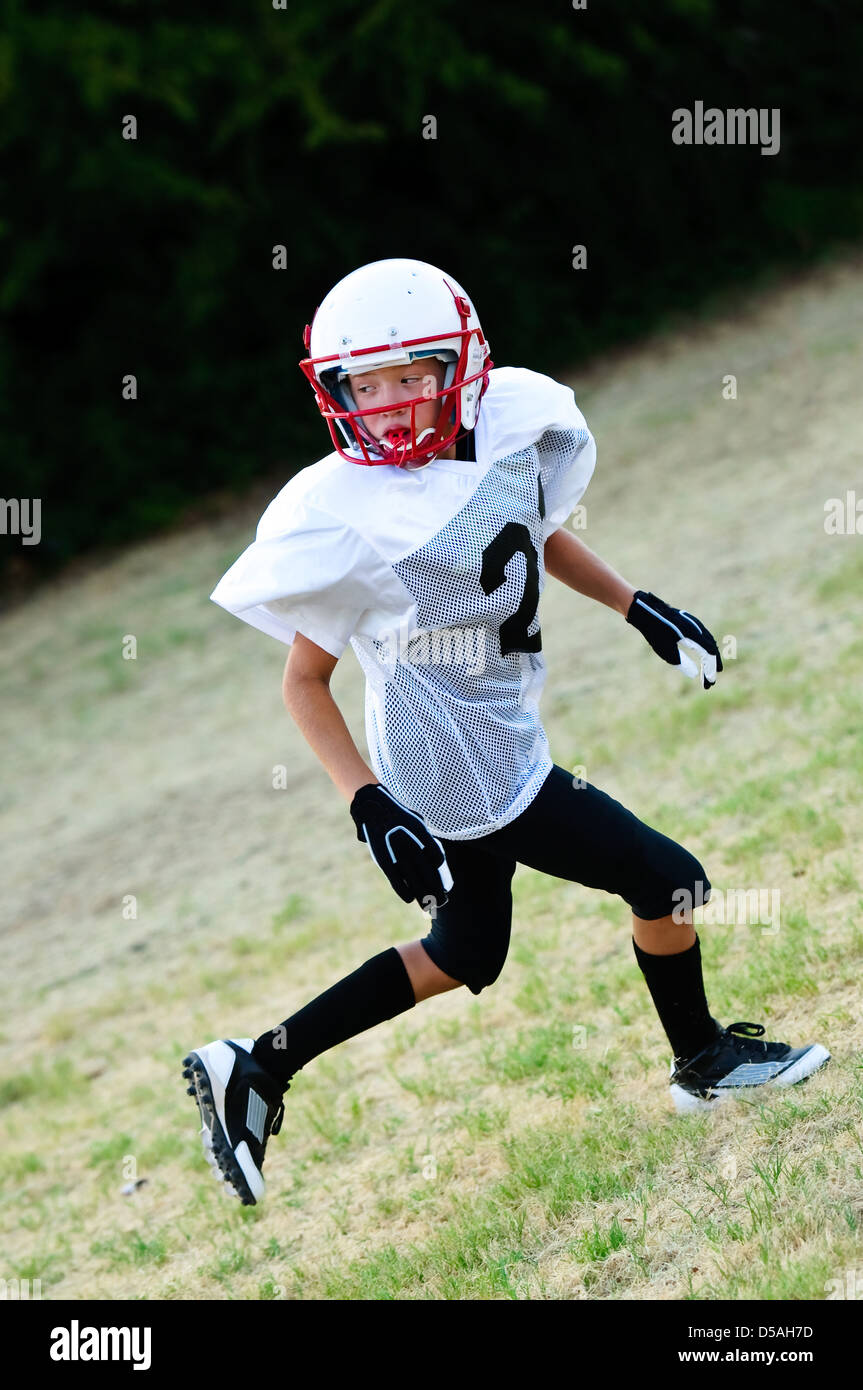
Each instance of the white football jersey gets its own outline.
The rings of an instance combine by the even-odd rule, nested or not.
[[[571,516],[595,468],[595,442],[569,388],[529,369],[493,368],[474,434],[475,461],[438,459],[418,470],[348,463],[335,452],[296,474],[265,509],[254,541],[219,582],[211,599],[247,622],[289,645],[298,631],[337,658],[350,642],[366,675],[365,726],[372,766],[379,780],[441,838],[478,839],[518,817],[538,792],[553,763],[537,706],[546,675],[537,610],[544,583],[543,542]]]

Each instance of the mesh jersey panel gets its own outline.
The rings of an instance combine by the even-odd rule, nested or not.
[[[425,819],[434,834],[454,839],[475,839],[514,819],[528,806],[553,765],[537,707],[547,672],[541,651],[501,651],[501,624],[514,616],[527,595],[532,599],[523,616],[521,646],[540,631],[536,605],[544,584],[543,548],[553,507],[560,511],[559,478],[591,437],[588,430],[546,432],[540,441],[492,463],[466,504],[428,541],[391,565],[417,605],[415,624],[379,638],[356,635],[350,640],[366,675],[366,732],[373,768],[383,784]],[[484,556],[486,588],[496,580],[493,556],[507,555],[504,582],[487,594],[483,586]],[[531,546],[533,562],[512,545],[514,538]],[[489,557],[489,547],[508,525],[506,535]]]
[[[561,462],[577,456],[591,440],[590,432],[586,428],[577,430],[547,430],[536,443],[546,507],[543,533],[546,540],[573,512],[573,470],[561,466]],[[579,485],[575,485],[578,498],[583,494],[583,488]]]

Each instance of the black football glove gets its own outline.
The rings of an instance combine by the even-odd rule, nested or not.
[[[683,674],[693,679],[701,672],[704,690],[708,690],[715,684],[717,672],[723,669],[721,657],[715,640],[711,633],[690,614],[672,607],[651,593],[639,590],[635,594],[625,620],[638,629],[662,659],[681,668]],[[686,653],[692,651],[695,661]]]
[[[357,827],[357,839],[367,844],[374,862],[383,870],[395,891],[406,902],[416,901],[433,916],[437,908],[446,904],[453,881],[441,844],[417,815],[405,807],[381,784],[367,784],[357,791],[350,806],[350,812]]]

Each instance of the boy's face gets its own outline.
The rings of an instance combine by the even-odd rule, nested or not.
[[[415,434],[418,439],[426,428],[434,428],[437,424],[442,402],[432,398],[442,388],[445,376],[445,365],[436,358],[430,358],[404,366],[398,365],[378,368],[362,374],[351,374],[348,380],[356,408],[360,410],[384,407],[379,413],[363,417],[363,426],[378,441],[392,432],[411,428],[411,410],[405,403],[420,396],[428,398],[415,408]]]

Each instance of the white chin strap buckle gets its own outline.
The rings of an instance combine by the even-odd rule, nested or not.
[[[404,464],[405,468],[411,471],[415,471],[425,467],[437,458],[437,454],[433,454],[429,458],[413,462],[409,461]],[[433,436],[435,432],[433,427],[428,427],[419,435],[416,441],[416,446],[420,447],[429,436]]]

